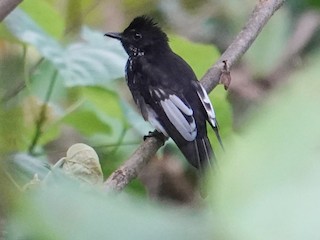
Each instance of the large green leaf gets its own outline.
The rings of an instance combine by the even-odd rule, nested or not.
[[[66,83],[68,86],[83,85],[106,85],[106,82],[124,76],[124,70],[127,57],[119,41],[103,37],[103,33],[91,30],[87,27],[83,27],[81,34],[82,39],[86,41],[84,42],[71,44],[67,48],[65,53],[66,61],[65,59],[66,67],[67,68],[62,70],[62,74],[66,79]]]
[[[320,180],[320,150],[319,146],[320,140],[320,109],[319,105],[320,99],[319,92],[320,88],[319,73],[320,56],[319,51],[315,58],[309,59],[307,68],[291,78],[292,86],[285,86],[279,89],[277,93],[270,98],[265,106],[260,108],[255,119],[249,122],[244,136],[234,141],[234,148],[228,150],[227,158],[219,162],[219,169],[213,181],[214,194],[213,201],[219,231],[215,232],[220,239],[309,239],[318,239],[320,235],[318,229],[319,224]]]
[[[112,123],[112,118],[108,116],[102,112],[97,110],[95,106],[89,102],[85,102],[84,104],[74,111],[66,115],[62,120],[64,123],[68,123],[74,127],[84,135],[91,136],[98,133],[103,134],[110,134],[111,130],[110,124]]]
[[[217,49],[213,45],[194,43],[188,40],[181,37],[175,36],[170,36],[169,35],[170,39],[169,43],[173,51],[183,58],[192,68],[196,74],[198,78],[204,75],[211,65],[217,60],[220,55]]]
[[[172,239],[179,240],[210,239],[211,230],[208,226],[210,223],[206,215],[200,212],[194,211],[185,211],[171,208],[166,209],[155,206],[147,202],[125,196],[125,197],[111,195],[107,195],[99,191],[83,187],[79,188],[78,184],[67,180],[60,176],[55,183],[42,188],[36,189],[21,198],[20,204],[13,215],[10,219],[10,227],[8,235],[8,239],[45,239],[66,240],[75,239],[79,240],[92,239],[138,239],[142,240],[146,239]]]
[[[99,87],[82,87],[81,90],[82,96],[87,100],[94,104],[96,108],[103,112],[107,113],[110,116],[118,119],[124,122],[125,122],[123,112],[121,108],[119,96],[114,92],[105,88]]]
[[[85,85],[105,85],[105,83],[116,78],[123,76],[125,62],[127,57],[119,42],[111,39],[104,38],[102,33],[91,30],[88,28],[83,28],[81,36],[84,41],[71,44],[65,48],[47,34],[25,13],[19,9],[15,9],[4,21],[6,25],[9,29],[17,38],[26,43],[32,45],[39,51],[42,56],[50,61],[64,79],[66,86]]]

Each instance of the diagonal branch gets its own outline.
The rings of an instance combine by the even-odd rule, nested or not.
[[[207,92],[211,92],[219,83],[221,74],[225,66],[224,61],[227,62],[228,67],[232,67],[248,49],[251,45],[267,22],[275,12],[277,10],[281,7],[285,0],[259,0],[245,26],[215,64],[210,68],[201,80],[201,82]],[[151,158],[163,144],[161,140],[151,137],[146,139],[127,161],[108,177],[104,184],[106,190],[122,190],[130,181],[134,179]]]

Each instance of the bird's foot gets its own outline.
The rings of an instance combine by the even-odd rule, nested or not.
[[[168,138],[162,133],[156,130],[152,131],[149,131],[149,133],[143,137],[144,142],[146,139],[150,137],[154,137],[162,141],[164,145],[165,142]]]

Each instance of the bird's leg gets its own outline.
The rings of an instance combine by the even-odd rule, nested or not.
[[[162,141],[164,145],[165,141],[169,138],[167,137],[162,133],[156,130],[152,131],[149,131],[149,133],[143,137],[144,142],[147,138],[152,137],[154,137]]]

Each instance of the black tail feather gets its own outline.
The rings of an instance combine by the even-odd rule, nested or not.
[[[213,129],[218,140],[220,145],[224,152],[225,148],[224,150],[224,145],[223,145],[221,137],[219,133],[219,131],[217,127],[213,127]]]
[[[208,137],[203,137],[205,138],[196,139],[183,145],[178,145],[181,151],[184,155],[191,165],[200,170],[201,174],[205,172],[208,167],[211,167],[212,163],[212,158],[214,158],[214,154],[210,143]]]
[[[199,189],[201,197],[205,198],[207,195],[205,179],[205,175],[208,169],[212,167],[212,160],[214,160],[215,156],[208,138],[204,136],[204,138],[197,139],[182,146],[178,146],[186,158],[190,163],[192,165],[199,170]]]

